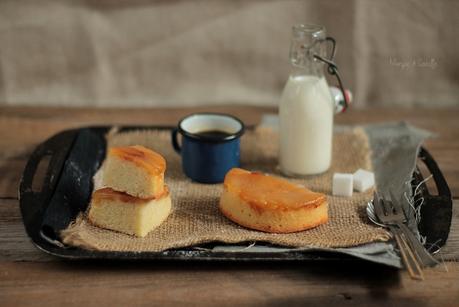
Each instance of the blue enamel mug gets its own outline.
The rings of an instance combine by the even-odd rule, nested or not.
[[[184,118],[178,123],[178,127],[172,131],[172,144],[176,152],[180,154],[182,159],[182,167],[185,174],[193,180],[202,183],[222,183],[226,174],[232,168],[240,166],[240,138],[244,132],[244,124],[240,120],[233,116],[225,114],[213,113],[194,113]],[[178,139],[178,133],[182,136],[180,145]]]

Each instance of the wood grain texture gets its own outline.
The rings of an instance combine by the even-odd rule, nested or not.
[[[384,305],[415,305],[456,306],[459,301],[459,203],[455,200],[452,230],[446,247],[442,249],[439,257],[448,261],[443,265],[427,270],[425,282],[412,281],[405,273],[388,268],[356,261],[345,265],[338,263],[229,263],[115,262],[103,262],[97,261],[73,262],[63,261],[47,255],[35,248],[27,237],[23,228],[17,198],[18,183],[28,157],[36,146],[50,136],[64,129],[93,125],[118,124],[153,125],[173,125],[186,114],[198,111],[214,111],[231,113],[241,118],[248,124],[257,124],[263,113],[276,112],[273,108],[237,107],[223,107],[167,109],[73,109],[51,108],[0,108],[0,306],[35,305],[41,301],[50,306],[69,305],[172,305],[176,304],[205,305],[303,305],[307,302],[317,304],[367,305],[377,303]],[[343,124],[362,124],[403,120],[438,134],[437,138],[429,139],[425,145],[438,162],[455,196],[459,196],[459,168],[457,161],[459,150],[459,109],[366,109],[356,110],[336,117],[337,122]]]
[[[1,281],[0,286],[0,300],[5,306],[33,305],[40,301],[48,306],[70,305],[85,306],[132,306],[162,306],[166,305],[207,306],[267,305],[272,306],[302,306],[309,304],[320,306],[336,305],[353,306],[367,306],[371,303],[396,306],[455,306],[459,298],[459,263],[447,263],[445,267],[426,270],[426,280],[422,282],[410,280],[405,274],[400,274],[395,270],[380,266],[365,264],[346,264],[286,263],[198,263],[188,262],[179,264],[168,262],[155,263],[85,262],[56,262],[34,263],[0,262]]]

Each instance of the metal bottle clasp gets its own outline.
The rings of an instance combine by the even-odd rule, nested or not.
[[[329,59],[328,57],[328,59],[316,54],[312,54],[314,58],[327,64],[327,70],[330,75],[335,75],[338,81],[339,87],[343,95],[344,101],[343,109],[342,112],[345,112],[350,104],[348,95],[346,93],[340,76],[338,70],[338,68],[334,60],[336,52],[336,42],[334,38],[330,37],[326,37],[324,42],[330,42],[332,47],[331,50],[331,54]]]

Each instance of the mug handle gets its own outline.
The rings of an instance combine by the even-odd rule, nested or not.
[[[175,151],[179,154],[181,153],[181,147],[178,141],[178,129],[176,128],[175,127],[172,131],[171,138],[172,136],[172,144]]]

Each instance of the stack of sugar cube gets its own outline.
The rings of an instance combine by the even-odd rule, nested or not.
[[[374,173],[362,169],[358,169],[354,174],[348,173],[336,173],[333,175],[333,179],[332,194],[335,196],[352,196],[354,190],[360,192],[364,192],[375,185]]]

